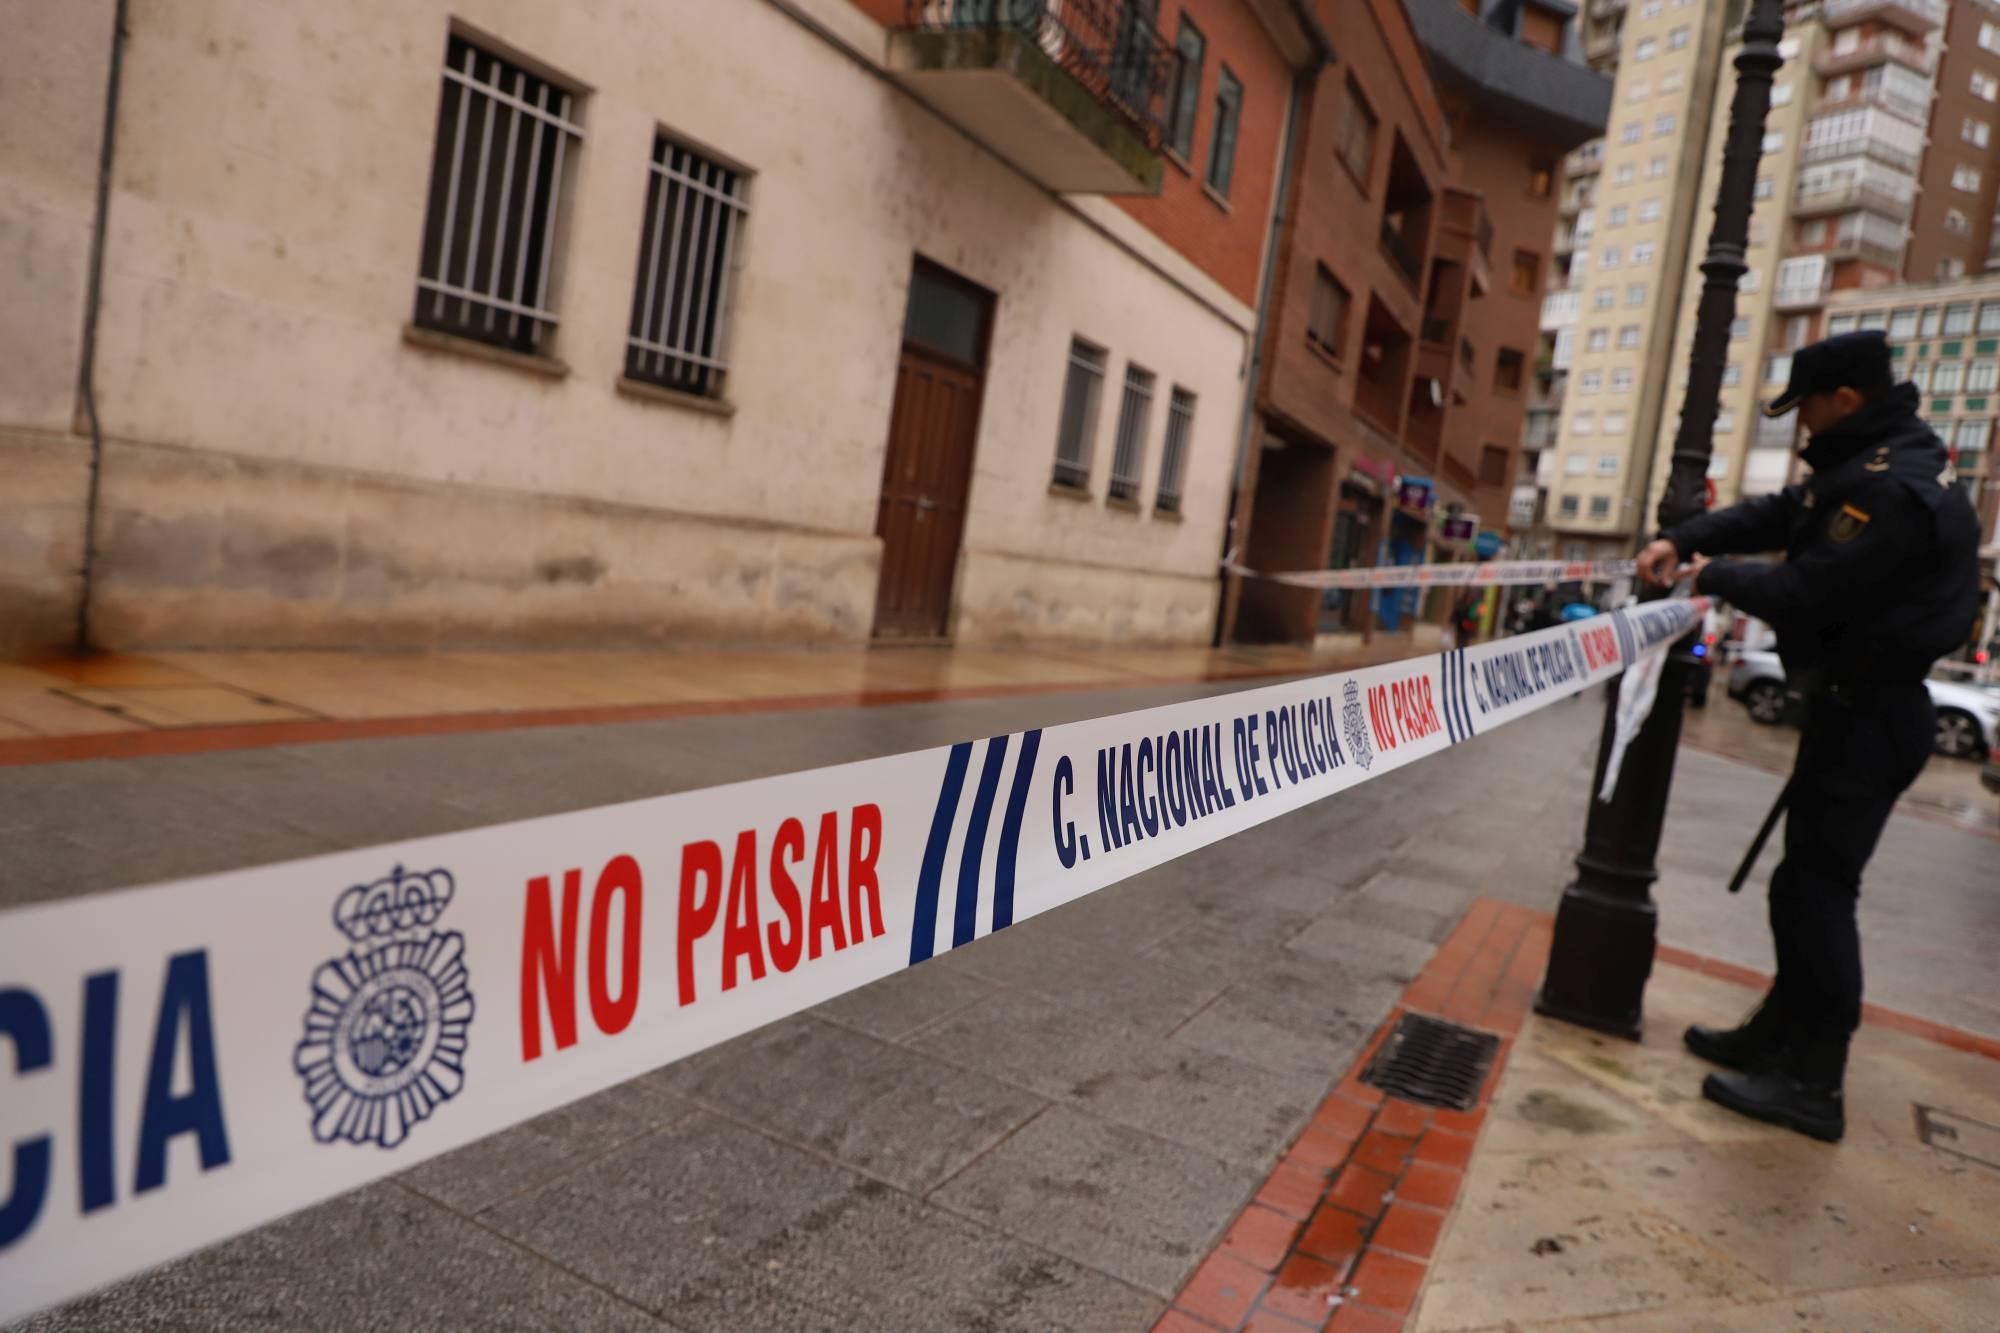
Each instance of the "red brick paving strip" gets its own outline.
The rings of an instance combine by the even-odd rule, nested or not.
[[[1551,915],[1481,897],[1475,901],[1259,1190],[1156,1327],[1155,1333],[1324,1329],[1339,1333],[1390,1333],[1401,1328],[1414,1306],[1511,1048],[1531,1006],[1548,954],[1554,924]],[[1392,1098],[1358,1080],[1381,1042],[1409,1010],[1477,1027],[1503,1038],[1478,1104],[1469,1111],[1434,1109]],[[1864,1021],[2000,1060],[2000,1041],[1868,1004]],[[1656,961],[1757,988],[1768,983],[1768,974],[1663,945]]]

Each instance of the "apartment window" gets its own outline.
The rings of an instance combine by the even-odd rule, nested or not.
[[[1784,131],[1769,131],[1763,135],[1761,150],[1763,154],[1771,154],[1781,152],[1784,146]]]
[[[1829,316],[1827,332],[1830,337],[1853,331],[1857,324],[1857,317],[1851,314],[1837,314]]]
[[[1080,339],[1072,339],[1062,402],[1053,479],[1056,484],[1081,489],[1087,487],[1106,363],[1106,351]]]
[[[1594,412],[1579,412],[1573,416],[1570,433],[1574,436],[1584,436],[1593,435],[1596,430],[1596,416]],[[1581,454],[1574,457],[1581,459]]]
[[[1632,81],[1628,88],[1627,102],[1638,102],[1646,100],[1651,94],[1651,86],[1647,80],[1640,79]]]
[[[1347,94],[1338,135],[1337,155],[1366,193],[1371,171],[1378,120],[1355,83],[1350,79],[1347,84]]]
[[[1670,112],[1656,117],[1653,128],[1653,137],[1661,137],[1670,135],[1674,132],[1677,122],[1677,117]]]
[[[1936,264],[1935,277],[1940,280],[1951,280],[1964,277],[1967,271],[1966,261],[1961,257],[1941,258]]]
[[[1350,296],[1348,291],[1322,263],[1316,268],[1315,284],[1306,337],[1308,341],[1318,346],[1338,360],[1342,353],[1344,330],[1350,306]]]
[[[1683,25],[1670,30],[1667,43],[1669,49],[1676,50],[1683,49],[1688,45],[1690,37],[1690,30],[1688,26]]]
[[[1932,306],[1923,310],[1920,322],[1920,336],[1928,338],[1938,336],[1942,325],[1942,311],[1940,307]],[[1855,326],[1850,322],[1850,328]]]
[[[1752,268],[1743,274],[1739,284],[1739,292],[1744,293],[1753,293],[1759,290],[1761,283],[1761,277],[1758,269]]]
[[[1582,453],[1571,453],[1564,456],[1564,475],[1575,476],[1587,475],[1589,464],[1589,456]]]
[[[1549,198],[1553,196],[1555,185],[1557,164],[1553,159],[1537,158],[1531,162],[1529,192],[1535,198]]]
[[[1620,135],[1620,142],[1624,144],[1633,144],[1640,141],[1643,129],[1642,122],[1634,120],[1626,122],[1621,128]]]
[[[1647,198],[1640,202],[1638,210],[1638,217],[1641,222],[1657,221],[1662,215],[1662,204],[1658,198]]]
[[[1978,42],[1980,48],[1989,52],[2000,53],[2000,28],[1992,24],[1982,22],[1979,29]]]
[[[1754,189],[1754,197],[1758,200],[1764,200],[1772,198],[1775,192],[1775,185],[1772,177],[1758,177]]]
[[[1623,393],[1628,392],[1633,388],[1634,376],[1632,369],[1626,368],[1613,369],[1610,382],[1610,387],[1613,392]]]
[[[1631,261],[1634,266],[1642,266],[1651,264],[1655,256],[1655,247],[1653,242],[1641,242],[1634,245],[1631,252]]]
[[[1629,218],[1629,208],[1624,205],[1612,206],[1609,212],[1608,227],[1621,227],[1627,225]]]
[[[1139,486],[1145,440],[1156,378],[1151,372],[1133,364],[1128,364],[1123,390],[1107,497],[1113,499],[1128,500],[1136,496]]]
[[[1794,315],[1787,318],[1783,332],[1783,344],[1787,349],[1795,350],[1805,345],[1811,338],[1813,320],[1811,315]]]
[[[1622,260],[1622,249],[1617,246],[1607,246],[1601,251],[1599,265],[1601,269],[1609,269],[1618,267]]]
[[[1764,380],[1766,385],[1782,387],[1788,383],[1793,359],[1790,353],[1768,357],[1766,362]]]
[[[1622,350],[1629,350],[1637,348],[1640,342],[1640,326],[1635,324],[1621,327],[1618,337],[1618,347]]]
[[[1816,247],[1824,244],[1828,234],[1828,223],[1823,219],[1814,219],[1800,225],[1798,235],[1800,245],[1811,247]]]
[[[1734,415],[1732,410],[1725,408],[1718,410],[1713,430],[1717,434],[1726,434],[1732,432],[1735,427]]]
[[[1928,387],[1929,367],[1926,363],[1918,363],[1910,368],[1908,379],[1920,393],[1924,392]]]
[[[1636,167],[1630,163],[1622,163],[1614,170],[1614,184],[1619,186],[1630,185],[1636,179]]]
[[[1948,304],[1944,309],[1943,332],[1946,337],[1966,334],[1973,332],[1974,308],[1971,302]]]
[[[1892,312],[1888,330],[1889,336],[1893,339],[1901,340],[1915,337],[1917,328],[1917,311],[1913,309],[1903,309]]]
[[[746,211],[742,174],[656,134],[649,166],[647,203],[642,218],[642,237],[624,368],[627,377],[703,397],[720,397],[726,370],[721,348],[733,251]],[[978,317],[967,322],[971,342],[978,342]]]
[[[1977,168],[1962,164],[1954,167],[1952,177],[1952,185],[1954,189],[1969,193],[1978,193],[1981,185],[1981,173]]]
[[[1650,60],[1658,53],[1658,43],[1656,38],[1643,38],[1637,44],[1634,51],[1634,59],[1638,61]]]
[[[1602,286],[1595,289],[1592,294],[1592,310],[1597,311],[1607,311],[1614,307],[1616,300],[1616,289],[1612,286]]]
[[[1590,330],[1587,339],[1587,350],[1591,352],[1603,352],[1609,349],[1610,331],[1606,328],[1599,327]]]
[[[1603,433],[1607,435],[1624,435],[1627,428],[1627,413],[1622,410],[1612,410],[1605,413],[1603,419]]]
[[[1987,302],[1980,306],[1978,313],[1977,331],[1982,335],[2000,334],[2000,302]]]
[[[1944,220],[1944,226],[1947,231],[1954,234],[1965,235],[1969,230],[1969,220],[1964,212],[1955,208],[1947,209]]]
[[[1879,310],[1864,311],[1860,316],[1858,327],[1863,330],[1886,330],[1887,322],[1887,312]]]
[[[1975,71],[1970,74],[1970,93],[1990,103],[2000,101],[2000,77]]]
[[[1494,384],[1497,390],[1517,394],[1521,390],[1524,375],[1525,355],[1521,350],[1502,348],[1496,356]]]
[[[1992,361],[1973,362],[1968,369],[1965,381],[1965,388],[1968,393],[1990,393],[2000,386],[2000,364]]]
[[[1793,86],[1788,83],[1775,83],[1771,91],[1771,106],[1776,107],[1786,106],[1793,100],[1794,92]]]
[[[1664,0],[1646,0],[1641,6],[1639,13],[1641,19],[1654,19],[1660,17],[1664,9]]]
[[[1659,88],[1662,95],[1677,91],[1681,88],[1683,80],[1682,71],[1674,70],[1667,73],[1661,77]]]
[[[1573,494],[1560,496],[1559,503],[1559,512],[1561,517],[1568,518],[1574,518],[1578,515],[1579,507],[1579,497]]]
[[[1593,519],[1601,519],[1608,518],[1610,514],[1611,502],[1608,496],[1593,496],[1590,500],[1589,516]]]
[[[1979,453],[1986,449],[1991,435],[1991,421],[1983,419],[1968,419],[1956,422],[1952,435],[1952,444],[1960,456]]]
[[[1591,370],[1580,373],[1578,393],[1586,395],[1594,395],[1600,392],[1603,380],[1601,371]]]
[[[1614,477],[1618,474],[1620,462],[1620,455],[1615,453],[1606,453],[1597,456],[1596,465],[1596,475],[1600,477]]]
[[[1534,297],[1539,288],[1541,260],[1539,255],[1525,250],[1515,250],[1513,263],[1512,290],[1515,295]]]
[[[1197,399],[1195,394],[1176,385],[1171,392],[1166,433],[1159,480],[1156,489],[1155,508],[1169,512],[1180,512],[1182,499],[1181,492]]]
[[[1636,307],[1645,305],[1649,290],[1646,283],[1634,283],[1627,286],[1626,291],[1625,304],[1629,307]]]
[[[1788,37],[1781,40],[1778,47],[1781,60],[1794,60],[1800,55],[1802,47],[1799,39],[1795,37]]]
[[[1731,323],[1729,337],[1731,341],[1741,341],[1748,338],[1751,330],[1751,320],[1747,317],[1737,317]]]
[[[528,354],[546,354],[544,342],[557,323],[549,275],[559,227],[566,154],[583,136],[572,116],[575,98],[569,91],[454,34],[448,39],[414,314],[416,325]]]
[[[1198,116],[1200,92],[1206,49],[1205,37],[1183,12],[1179,22],[1176,44],[1176,84],[1171,104],[1171,119],[1168,129],[1169,145],[1184,160],[1190,158]]]
[[[1722,382],[1726,386],[1733,386],[1741,383],[1741,367],[1739,363],[1731,361],[1725,364]]]
[[[1209,158],[1206,175],[1207,185],[1218,195],[1227,198],[1230,192],[1239,125],[1241,116],[1242,86],[1227,65],[1223,64],[1219,69]]]
[[[1983,149],[1989,145],[1991,136],[1991,123],[1970,116],[1962,120],[1961,139]]]
[[[1964,363],[1956,361],[1945,361],[1934,364],[1931,385],[1931,392],[1942,395],[1957,393],[1960,387]]]
[[[1664,179],[1668,173],[1668,159],[1663,155],[1657,155],[1649,159],[1646,174],[1648,179]]]

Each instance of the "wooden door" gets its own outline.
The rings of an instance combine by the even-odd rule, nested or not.
[[[913,282],[889,430],[877,528],[883,543],[874,632],[884,638],[942,637],[947,633],[955,573],[964,527],[983,382],[982,364],[990,297],[953,276],[920,261]]]

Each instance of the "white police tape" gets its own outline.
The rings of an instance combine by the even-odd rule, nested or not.
[[[1634,575],[1635,560],[1583,562],[1545,561],[1492,561],[1473,563],[1393,565],[1366,568],[1268,573],[1255,571],[1234,562],[1226,562],[1227,571],[1242,576],[1295,586],[1329,589],[1372,589],[1445,586],[1487,587],[1537,584],[1549,582],[1607,582]]]
[[[1645,605],[1464,650],[940,748],[0,913],[0,1322],[41,1309],[410,1166],[796,1012],[1519,718],[1655,655],[1698,623],[1699,601]]]

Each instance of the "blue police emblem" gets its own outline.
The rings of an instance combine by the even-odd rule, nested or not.
[[[416,1125],[463,1088],[467,1032],[474,1010],[462,933],[431,929],[454,896],[455,882],[448,869],[411,872],[398,865],[383,879],[346,888],[333,906],[333,922],[352,942],[352,948],[316,969],[303,1034],[294,1054],[317,1140],[375,1144],[387,1150],[397,1147]]]
[[[1372,744],[1359,695],[1358,683],[1350,679],[1344,687],[1342,718],[1344,735],[1348,743],[1348,748],[1355,761],[1365,770],[1372,766],[1373,753]]]

